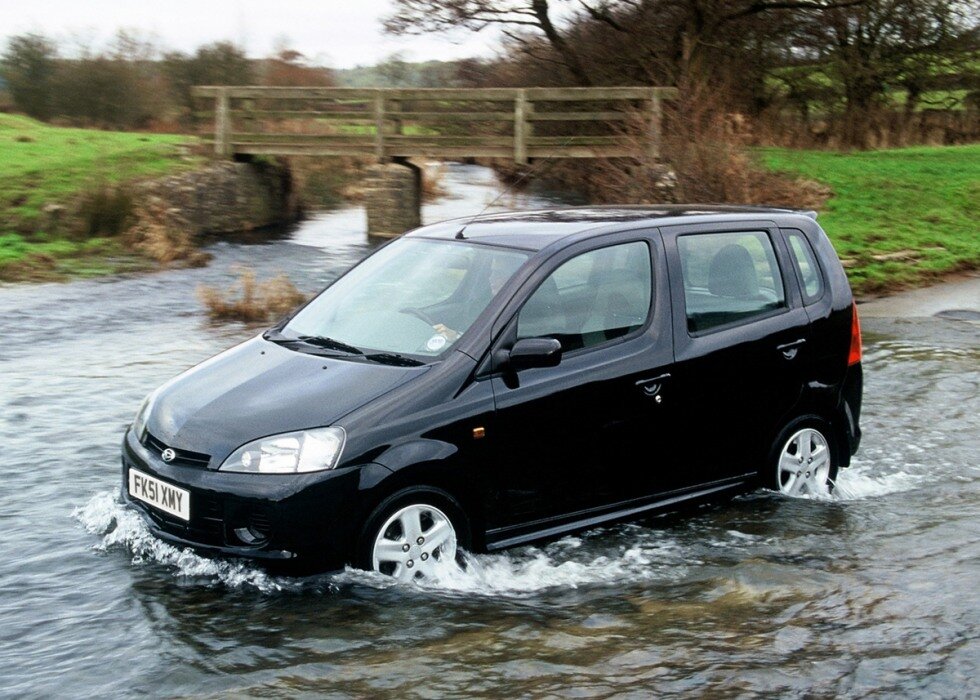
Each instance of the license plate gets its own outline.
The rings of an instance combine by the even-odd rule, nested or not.
[[[190,520],[190,494],[187,490],[181,489],[137,470],[131,468],[129,472],[128,491],[131,496],[152,506],[186,521]]]

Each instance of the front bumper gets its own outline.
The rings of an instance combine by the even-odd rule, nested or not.
[[[324,569],[341,568],[351,560],[362,514],[361,467],[298,475],[263,475],[224,473],[200,467],[167,464],[139,442],[132,431],[127,431],[122,448],[122,490],[126,500],[142,514],[151,532],[162,540],[213,555],[240,557],[269,561],[288,561],[298,559]],[[129,471],[132,467],[190,492],[190,520],[185,521],[130,496],[128,492]]]

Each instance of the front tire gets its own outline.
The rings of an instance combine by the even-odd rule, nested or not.
[[[385,574],[403,582],[432,578],[440,567],[455,566],[459,548],[468,546],[469,532],[466,519],[460,506],[450,495],[440,490],[425,488],[410,488],[399,492],[384,500],[367,519],[360,538],[357,563],[360,568]]]
[[[789,496],[828,496],[832,493],[838,474],[838,467],[835,447],[829,427],[821,421],[814,419],[802,419],[788,425],[776,440],[770,457],[766,481],[769,488]]]

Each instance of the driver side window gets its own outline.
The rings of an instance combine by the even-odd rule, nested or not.
[[[608,247],[584,253],[565,262],[550,275],[527,300],[518,317],[518,338],[553,338],[560,341],[565,352],[593,346],[624,336],[640,328],[645,324],[651,308],[652,274],[649,246],[644,242],[638,241]]]

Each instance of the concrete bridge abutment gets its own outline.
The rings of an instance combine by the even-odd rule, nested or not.
[[[380,163],[369,167],[366,182],[365,206],[367,217],[367,231],[370,236],[392,238],[421,225],[421,213],[422,169],[404,159],[390,162]]]

